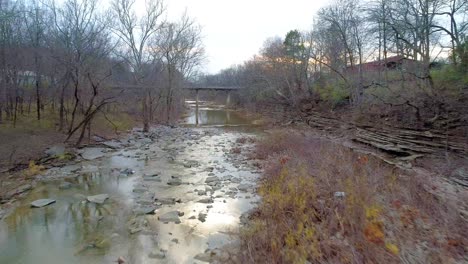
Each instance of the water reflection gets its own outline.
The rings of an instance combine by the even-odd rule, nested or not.
[[[239,113],[228,109],[224,109],[223,105],[216,105],[208,104],[208,102],[200,101],[198,109],[194,101],[186,101],[190,108],[189,116],[186,118],[185,123],[190,125],[213,126],[219,126],[248,125],[249,123],[247,119],[242,117]]]
[[[113,200],[101,205],[85,202],[86,196],[80,193],[94,194],[106,191],[115,196],[124,191],[132,184],[132,178],[123,178],[97,173],[86,173],[73,179],[68,179],[74,187],[68,190],[59,190],[56,183],[41,184],[23,200],[21,205],[10,215],[0,223],[0,263],[102,263],[103,259],[95,256],[104,256],[109,249],[109,239],[118,225],[124,227],[124,214],[128,214],[128,211],[123,210],[124,206]],[[41,208],[30,208],[30,202],[45,197],[56,199],[57,203]]]

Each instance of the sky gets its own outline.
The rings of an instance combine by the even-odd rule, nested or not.
[[[328,0],[166,0],[168,19],[175,22],[186,9],[189,16],[196,19],[202,27],[203,40],[207,55],[207,61],[203,70],[208,73],[215,73],[236,64],[240,64],[256,55],[266,39],[277,36],[284,37],[288,31],[293,29],[308,30],[312,27],[314,15],[319,8],[327,4]],[[136,0],[139,2],[144,0]]]

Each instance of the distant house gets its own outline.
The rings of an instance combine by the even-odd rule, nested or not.
[[[365,63],[357,65],[347,67],[345,72],[352,74],[358,74],[361,68],[363,72],[380,72],[385,70],[385,69],[389,70],[404,69],[414,69],[419,63],[418,61],[410,59],[403,57],[405,56],[397,56],[389,57],[385,60],[379,60]]]

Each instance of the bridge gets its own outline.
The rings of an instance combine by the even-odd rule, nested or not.
[[[218,91],[227,92],[226,102],[226,106],[230,105],[231,99],[231,93],[232,91],[241,90],[242,88],[243,87],[229,86],[193,86],[189,87],[184,87],[181,89],[190,91],[191,90],[196,92],[196,105],[198,109],[199,95],[199,91]],[[154,88],[154,86],[146,85],[136,85],[126,84],[124,85],[110,85],[109,88],[112,89],[122,89],[136,91],[140,91],[144,89],[149,89]]]
[[[226,106],[230,105],[231,97],[231,92],[234,91],[242,89],[241,87],[233,87],[211,86],[196,86],[192,87],[185,87],[182,89],[187,90],[195,90],[196,92],[196,108],[198,109],[199,96],[199,92],[200,90],[205,91],[223,91],[227,92],[226,102]]]

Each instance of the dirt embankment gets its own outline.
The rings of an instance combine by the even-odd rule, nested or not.
[[[51,146],[64,143],[65,135],[59,132],[47,130],[38,130],[4,129],[0,131],[0,172],[4,172],[17,166],[24,168],[28,166],[29,162],[44,156],[44,151]]]

